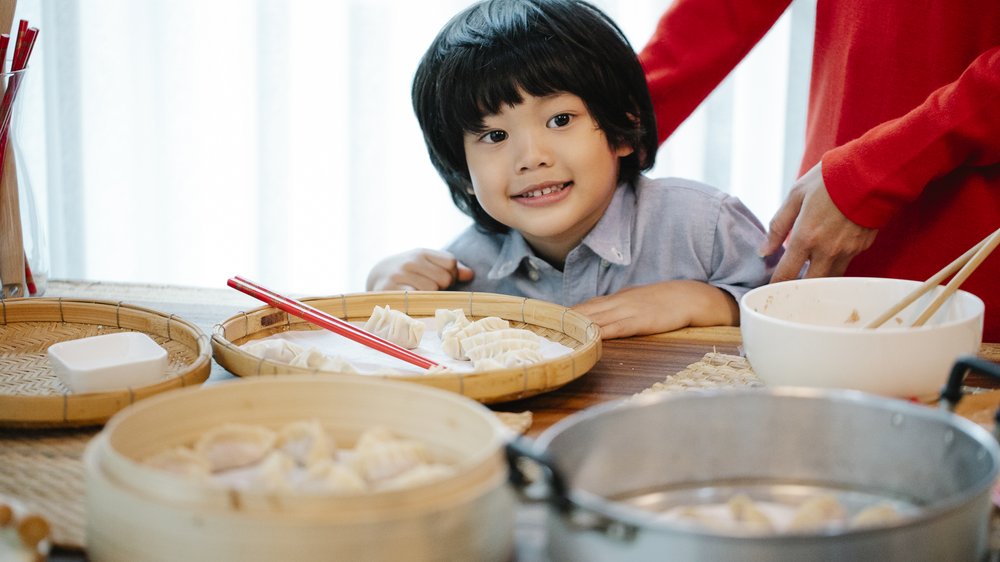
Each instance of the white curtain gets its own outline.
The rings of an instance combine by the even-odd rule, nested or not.
[[[243,275],[280,291],[299,295],[362,291],[368,270],[380,257],[418,246],[440,248],[468,224],[430,165],[409,101],[410,81],[421,54],[442,25],[469,1],[345,0],[21,0],[17,14],[42,30],[32,61],[35,141],[30,165],[48,221],[52,277],[222,287],[230,276]],[[743,199],[765,224],[780,202],[800,159],[812,32],[812,1],[797,0],[766,39],[661,150],[653,175],[676,175],[706,181]],[[638,50],[645,43],[669,0],[595,1],[617,20]]]

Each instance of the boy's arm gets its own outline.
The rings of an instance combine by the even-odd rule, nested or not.
[[[470,281],[474,276],[474,271],[460,263],[451,253],[438,250],[419,248],[388,257],[377,263],[370,272],[366,284],[366,290],[371,291],[400,290],[426,290],[430,291],[446,289],[457,281],[462,282]]]
[[[739,309],[735,298],[727,292],[701,281],[681,280],[672,280],[628,288],[611,295],[598,297],[577,305],[573,309],[587,316],[600,326],[602,339],[609,339],[666,332],[689,326],[714,326],[723,325],[734,326],[739,324]]]

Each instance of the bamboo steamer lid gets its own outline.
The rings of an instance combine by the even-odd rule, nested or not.
[[[202,388],[171,391],[131,406],[115,416],[88,447],[84,457],[87,495],[87,552],[91,560],[499,560],[509,560],[513,551],[513,495],[506,484],[507,470],[502,446],[508,432],[489,410],[476,402],[444,391],[413,384],[354,377],[290,375],[258,378]],[[455,476],[412,488],[352,496],[306,495],[228,490],[154,470],[138,461],[163,448],[191,443],[199,434],[224,422],[253,423],[275,428],[293,421],[316,418],[342,447],[350,447],[363,430],[382,424],[400,435],[423,440],[434,458],[455,466]]]

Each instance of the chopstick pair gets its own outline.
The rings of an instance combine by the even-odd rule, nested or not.
[[[298,317],[373,349],[426,369],[438,366],[435,362],[394,343],[379,337],[352,324],[292,298],[285,297],[239,276],[235,276],[226,282],[229,286],[283,311]]]
[[[992,233],[968,250],[961,256],[935,274],[895,305],[873,320],[865,327],[871,329],[877,328],[889,319],[904,309],[921,296],[936,287],[945,279],[954,274],[954,276],[944,289],[927,307],[918,317],[911,326],[916,327],[922,326],[944,303],[990,254],[1000,243],[1000,228]]]

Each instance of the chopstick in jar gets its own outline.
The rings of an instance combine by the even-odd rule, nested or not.
[[[228,286],[245,293],[287,313],[329,330],[363,345],[425,369],[430,369],[438,364],[403,347],[375,335],[347,322],[292,298],[285,297],[239,276],[228,279]]]
[[[892,307],[871,321],[865,327],[871,329],[877,328],[904,309],[921,296],[938,286],[945,279],[954,274],[954,278],[950,281],[943,292],[936,297],[911,325],[915,327],[923,325],[958,288],[973,271],[984,261],[1000,242],[1000,228],[989,235],[939,271],[906,296]]]

